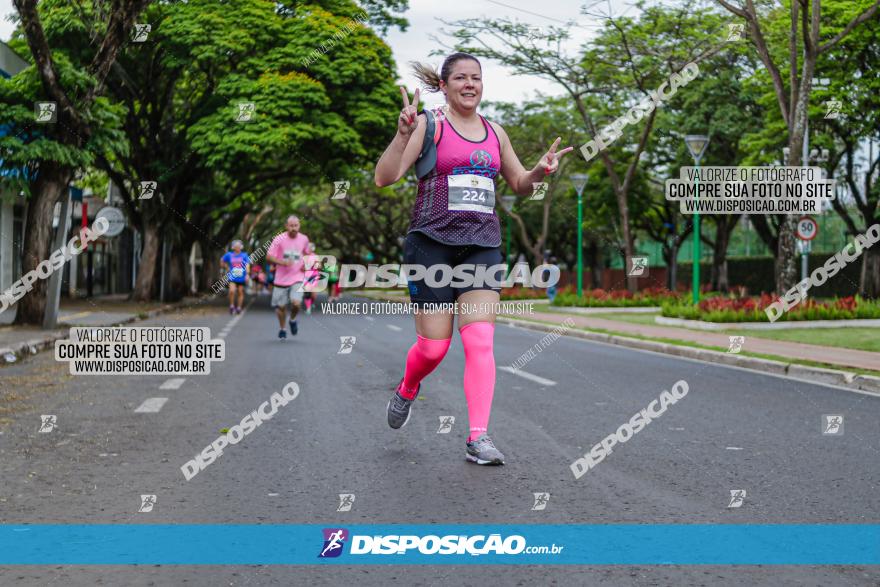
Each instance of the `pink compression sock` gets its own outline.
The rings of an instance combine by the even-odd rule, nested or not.
[[[419,335],[415,344],[410,349],[407,356],[405,373],[402,387],[399,391],[401,396],[407,399],[413,399],[418,391],[419,383],[439,365],[446,353],[451,343],[451,338],[442,340],[434,339],[429,339]]]
[[[465,353],[464,388],[468,410],[470,431],[468,441],[475,439],[487,431],[494,391],[496,372],[493,348],[494,324],[489,322],[473,322],[462,327],[460,331]]]

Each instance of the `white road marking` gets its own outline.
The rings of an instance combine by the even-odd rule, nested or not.
[[[683,431],[686,429],[682,427],[671,427],[668,429],[675,431]]]
[[[275,497],[279,495],[278,493],[269,493],[268,496],[271,497]]]
[[[154,398],[150,398],[144,401],[135,411],[135,413],[155,413],[160,411],[163,406],[168,400],[168,398],[162,397],[156,397]]]
[[[726,447],[725,446],[726,450],[743,450],[743,448],[737,447]]]
[[[402,331],[402,328],[398,326],[388,324],[390,325],[386,325],[388,328],[394,331]]]
[[[172,378],[165,381],[160,387],[160,389],[168,389],[175,390],[180,388],[185,381],[185,378]]]
[[[525,372],[519,369],[514,369],[508,366],[500,366],[499,369],[524,378],[544,386],[551,386],[556,385],[556,382],[536,375]]]

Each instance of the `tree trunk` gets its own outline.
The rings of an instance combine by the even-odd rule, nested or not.
[[[712,288],[714,290],[726,293],[729,291],[728,273],[728,266],[726,257],[726,253],[729,245],[730,232],[727,227],[725,222],[719,222],[717,226],[716,236],[713,249],[713,263],[711,275]]]
[[[178,301],[188,294],[187,273],[187,263],[189,256],[188,252],[190,249],[185,242],[171,246],[169,254],[167,272],[167,278],[168,280],[166,301]]]
[[[628,267],[627,261],[633,257],[634,251],[634,241],[630,225],[627,197],[627,193],[618,193],[618,204],[620,211],[620,220],[624,243],[624,268]],[[629,275],[627,271],[627,289],[632,293],[637,292],[637,277]]]
[[[880,298],[880,249],[872,248],[863,249],[863,254],[859,288],[859,295],[866,298]]]
[[[209,293],[215,293],[212,287],[218,281],[219,275],[219,260],[221,256],[215,248],[211,247],[211,243],[202,241],[201,247],[203,258],[202,270],[200,275],[197,275],[200,285],[200,292]]]
[[[50,161],[42,161],[33,187],[33,196],[29,202],[27,210],[26,227],[23,246],[24,255],[22,259],[22,276],[26,275],[49,257],[53,233],[52,224],[54,205],[64,193],[73,174],[69,167],[59,165]],[[18,302],[15,324],[41,325],[45,314],[48,280],[38,279],[32,283],[32,289]]]
[[[603,268],[602,249],[595,238],[589,240],[588,256],[590,264],[590,287],[593,289],[601,288],[601,284]]]
[[[679,244],[672,244],[668,250],[668,255],[666,259],[667,267],[667,289],[674,292],[677,291],[677,259],[679,248]]]
[[[799,278],[796,231],[797,217],[793,215],[785,215],[779,228],[777,256],[775,264],[776,276],[776,295],[782,295],[796,284]],[[802,86],[789,126],[789,155],[787,165],[792,166],[808,165],[808,161],[802,161],[802,154],[806,131],[807,121],[807,112],[810,83],[815,58],[808,58],[804,64],[804,72],[803,76],[806,81]]]
[[[158,287],[156,276],[159,260],[161,244],[158,225],[144,220],[143,242],[138,273],[131,300],[138,301],[148,301],[152,299]]]

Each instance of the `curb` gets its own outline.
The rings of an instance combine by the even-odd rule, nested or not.
[[[851,372],[793,364],[723,352],[613,335],[575,330],[570,330],[566,335],[592,341],[661,353],[708,362],[721,364],[793,378],[819,384],[827,384],[874,395],[880,396],[880,377],[861,375]],[[538,331],[548,332],[558,325],[548,325],[499,316],[495,320]]]
[[[13,363],[28,356],[34,355],[42,351],[54,349],[54,343],[58,340],[65,340],[69,338],[69,325],[66,331],[58,332],[5,347],[0,347],[0,366]],[[101,325],[95,327],[113,327],[148,319],[169,312],[194,306],[201,304],[203,300],[180,302],[173,304],[168,304],[146,312],[146,318],[141,318],[139,313],[123,320],[108,324]],[[7,359],[9,355],[15,355],[12,360]]]
[[[827,384],[880,397],[880,377],[861,375],[852,372],[807,366],[723,352],[608,334],[578,330],[569,330],[566,335],[586,340],[672,355],[707,362],[722,364],[806,381],[812,383]],[[536,331],[549,332],[561,325],[556,323],[537,323],[504,316],[497,316],[496,321],[512,324]],[[403,301],[389,299],[385,301]]]
[[[706,331],[745,330],[765,330],[770,331],[779,330],[802,329],[851,328],[880,327],[880,319],[821,320],[790,320],[774,322],[743,322],[739,323],[723,322],[707,322],[707,321],[657,316],[654,323],[661,325],[684,327],[690,329]]]

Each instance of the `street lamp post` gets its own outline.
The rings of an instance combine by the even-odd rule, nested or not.
[[[506,246],[505,267],[506,265],[509,269],[511,237],[511,219],[508,213],[508,216],[505,223],[506,225]],[[510,213],[512,210],[517,198],[513,195],[501,196],[502,205],[507,212]]]
[[[582,195],[583,191],[588,180],[588,174],[571,174],[570,179],[577,192],[578,197],[577,242],[577,297],[582,296],[583,284],[582,240],[582,220],[583,216]]]
[[[701,228],[699,211],[695,211],[693,236],[694,240],[693,251],[692,292],[692,300],[695,305],[699,302],[700,294],[700,267],[701,247],[700,236]],[[705,135],[687,135],[684,140],[689,151],[694,161],[696,169],[695,182],[697,185],[697,199],[698,197],[699,169],[701,159],[709,143],[709,137]]]

